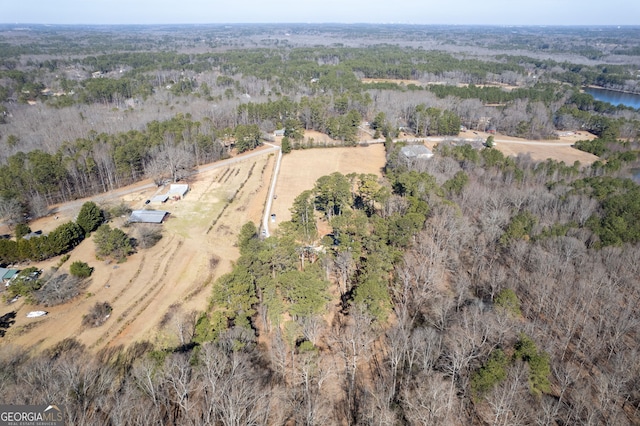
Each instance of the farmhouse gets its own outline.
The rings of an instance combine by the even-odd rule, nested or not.
[[[129,222],[134,223],[162,223],[165,219],[169,212],[165,211],[155,210],[133,210],[129,218]]]
[[[411,160],[428,159],[433,156],[433,152],[423,145],[412,145],[406,146],[401,148],[400,152],[400,156],[407,160]]]

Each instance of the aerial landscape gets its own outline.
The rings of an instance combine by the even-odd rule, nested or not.
[[[249,0],[216,9],[199,0],[188,0],[178,9],[163,2],[96,2],[79,9],[75,1],[63,0],[54,6],[8,4],[0,21],[0,422],[34,420],[25,413],[32,411],[54,425],[640,425],[640,27],[634,21],[640,7],[612,1],[606,11],[569,0],[549,16],[529,5],[510,6],[491,0],[482,8],[463,1],[431,10],[408,1],[343,4],[331,1],[305,7],[283,0],[268,7]]]

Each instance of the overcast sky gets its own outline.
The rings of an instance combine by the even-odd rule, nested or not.
[[[640,25],[640,1],[633,0],[422,0],[204,0],[0,0],[0,23],[93,24],[160,24],[183,23],[391,23],[437,24],[528,25]]]

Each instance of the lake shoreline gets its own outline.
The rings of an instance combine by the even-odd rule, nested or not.
[[[623,105],[625,107],[640,111],[640,94],[625,91],[615,90],[599,87],[592,85],[587,85],[581,91],[582,93],[586,93],[592,96],[595,100],[608,103],[615,106]]]
[[[634,92],[623,90],[613,89],[601,86],[595,85],[586,85],[582,87],[581,91],[585,93],[585,89],[590,89],[605,90],[618,93],[630,94],[631,95],[640,96],[640,92]]]

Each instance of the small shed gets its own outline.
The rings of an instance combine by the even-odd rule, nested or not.
[[[129,222],[134,223],[162,223],[165,219],[169,212],[165,211],[153,210],[133,210],[129,218]]]
[[[164,203],[168,200],[169,196],[170,195],[164,194],[159,194],[161,195],[157,195],[151,198],[151,203]]]
[[[166,195],[171,198],[177,197],[182,198],[187,193],[189,189],[189,185],[187,184],[171,184],[170,187],[169,191]]]
[[[0,282],[4,282],[7,286],[11,280],[19,273],[19,270],[15,269],[0,268]]]

